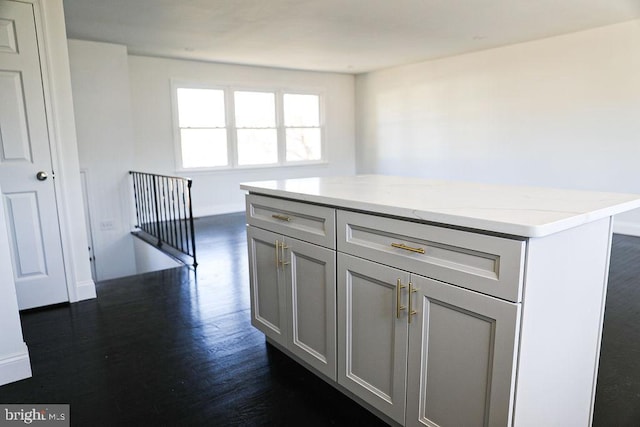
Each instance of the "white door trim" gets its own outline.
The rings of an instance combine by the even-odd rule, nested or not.
[[[62,0],[19,0],[24,2],[33,4],[35,17],[43,82],[46,113],[47,117],[53,170],[55,174],[55,189],[57,210],[58,210],[66,279],[70,303],[96,297],[95,286],[91,273],[87,250],[87,239],[85,227],[75,227],[74,224],[85,224],[85,220],[80,179],[78,153],[72,98],[68,52]]]
[[[89,200],[89,172],[87,168],[83,168],[80,170],[81,178],[81,182],[83,193],[85,217],[86,221],[86,229],[88,245],[88,254],[90,261],[92,277],[95,281],[97,277],[95,259],[95,248],[93,240],[92,225],[92,218]]]

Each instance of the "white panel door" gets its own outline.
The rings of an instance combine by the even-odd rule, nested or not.
[[[19,308],[25,309],[68,301],[68,297],[61,246],[61,239],[55,197],[51,156],[33,7],[29,4],[14,1],[0,0],[0,184],[4,201]],[[39,172],[46,174],[42,180],[36,179]]]

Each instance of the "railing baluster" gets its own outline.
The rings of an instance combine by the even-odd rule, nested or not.
[[[169,180],[165,178],[165,202],[167,209],[165,216],[167,223],[167,233],[168,231],[167,239],[173,247],[175,243],[173,240],[172,225],[171,221],[172,217],[171,210],[170,184]]]
[[[188,214],[186,208],[187,204],[186,203],[186,184],[183,180],[181,187],[180,188],[182,199],[182,216],[183,220],[182,223],[182,227],[184,234],[184,244],[188,246],[189,241],[188,232],[188,224],[187,222],[188,218]]]
[[[153,235],[156,235],[155,227],[155,223],[153,220],[153,204],[152,200],[153,194],[151,177],[145,174],[144,179],[146,191],[146,213],[147,217],[145,226],[146,231]]]
[[[140,175],[140,181],[144,188],[143,196],[144,202],[144,209],[143,213],[144,217],[143,224],[143,230],[147,232],[151,233],[149,229],[150,217],[150,208],[149,199],[150,195],[148,179],[147,175]]]
[[[163,177],[161,178],[162,184],[162,197],[163,217],[163,221],[165,236],[165,241],[171,244],[170,237],[170,232],[169,227],[170,225],[168,219],[168,209],[167,186],[167,179]]]
[[[175,181],[171,181],[171,191],[172,213],[171,218],[172,216],[172,223],[174,243],[174,247],[175,247],[181,250],[178,238],[178,231],[176,215],[176,185]]]
[[[176,222],[175,207],[175,190],[174,192],[175,185],[174,181],[169,181],[169,192],[170,198],[171,214],[170,216],[171,220],[171,224],[173,244],[174,247],[179,248],[177,236]]]
[[[156,176],[152,176],[153,188],[153,195],[152,199],[154,202],[154,209],[155,215],[154,222],[156,225],[156,230],[157,228],[156,234],[159,240],[158,242],[158,246],[162,246],[162,238],[161,227],[159,221],[160,216],[158,200],[158,180]]]
[[[139,180],[140,185],[142,189],[141,198],[143,201],[141,214],[143,218],[142,220],[141,227],[142,230],[147,231],[148,213],[148,190],[146,180],[144,175],[137,175]]]
[[[155,205],[153,201],[154,195],[153,189],[154,187],[153,177],[148,175],[146,177],[147,187],[147,191],[148,209],[147,213],[148,213],[147,229],[149,233],[159,238],[156,221],[154,219]]]

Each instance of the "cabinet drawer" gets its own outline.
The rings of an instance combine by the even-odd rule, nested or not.
[[[337,246],[339,251],[392,266],[496,297],[516,302],[521,301],[525,247],[525,241],[492,236],[365,214],[343,211],[337,211]]]
[[[246,212],[248,224],[332,249],[335,249],[335,210],[330,208],[252,194],[248,194],[246,198]]]

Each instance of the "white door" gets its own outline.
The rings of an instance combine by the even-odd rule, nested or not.
[[[55,200],[54,183],[42,81],[33,9],[32,5],[14,1],[0,0],[0,185],[4,202],[19,308],[25,309],[68,301],[68,297],[61,246],[61,240]]]

